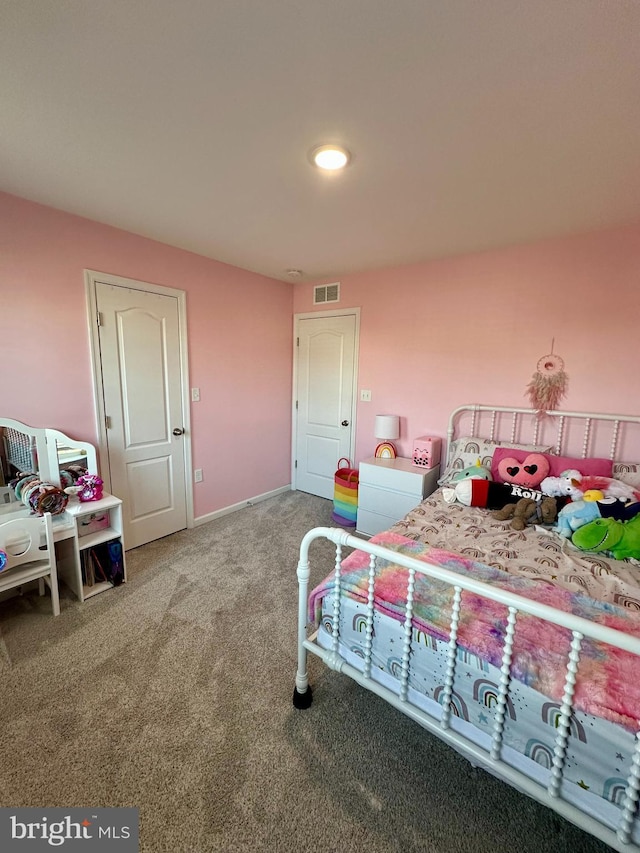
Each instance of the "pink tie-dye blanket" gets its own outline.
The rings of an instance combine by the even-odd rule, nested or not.
[[[640,638],[640,617],[634,613],[543,582],[517,577],[467,558],[387,531],[372,537],[371,542],[506,590]],[[577,708],[637,731],[640,726],[640,657],[616,648],[584,638],[582,644],[574,701]],[[518,611],[510,675],[557,702],[562,700],[571,635],[569,630]],[[496,666],[501,666],[507,615],[507,607],[469,592],[463,592],[458,634],[459,645]],[[442,639],[449,637],[453,591],[450,585],[416,574],[413,627]],[[402,567],[378,558],[374,597],[376,609],[404,623],[408,572]],[[369,553],[355,550],[342,564],[341,587],[346,595],[366,603],[368,595]],[[334,588],[334,574],[312,591],[309,601],[309,619],[317,624],[322,598]]]

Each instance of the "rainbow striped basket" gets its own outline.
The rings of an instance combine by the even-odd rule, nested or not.
[[[334,476],[334,507],[331,518],[339,525],[345,527],[355,527],[357,515],[359,470],[350,466],[350,461],[344,457],[338,460],[338,467]],[[346,465],[342,466],[343,461]]]

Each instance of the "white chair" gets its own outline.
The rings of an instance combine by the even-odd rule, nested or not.
[[[0,524],[0,550],[6,554],[6,564],[0,572],[0,592],[22,586],[37,579],[39,583],[39,594],[44,595],[45,582],[50,588],[54,616],[58,616],[60,611],[55,550],[53,538],[51,515],[47,513],[40,517],[20,517]]]

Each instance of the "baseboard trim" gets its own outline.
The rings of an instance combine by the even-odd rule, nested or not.
[[[194,518],[193,526],[196,527],[245,508],[270,498],[278,496],[287,492],[291,491],[291,484],[273,490],[250,498],[246,500],[196,518]]]

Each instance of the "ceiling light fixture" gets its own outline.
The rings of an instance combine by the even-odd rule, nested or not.
[[[349,151],[345,148],[335,145],[322,145],[314,148],[310,153],[311,162],[319,168],[329,171],[334,171],[342,169],[350,162],[351,156]]]
[[[294,278],[299,278],[303,275],[302,270],[296,269],[287,269],[286,273],[289,277]]]

